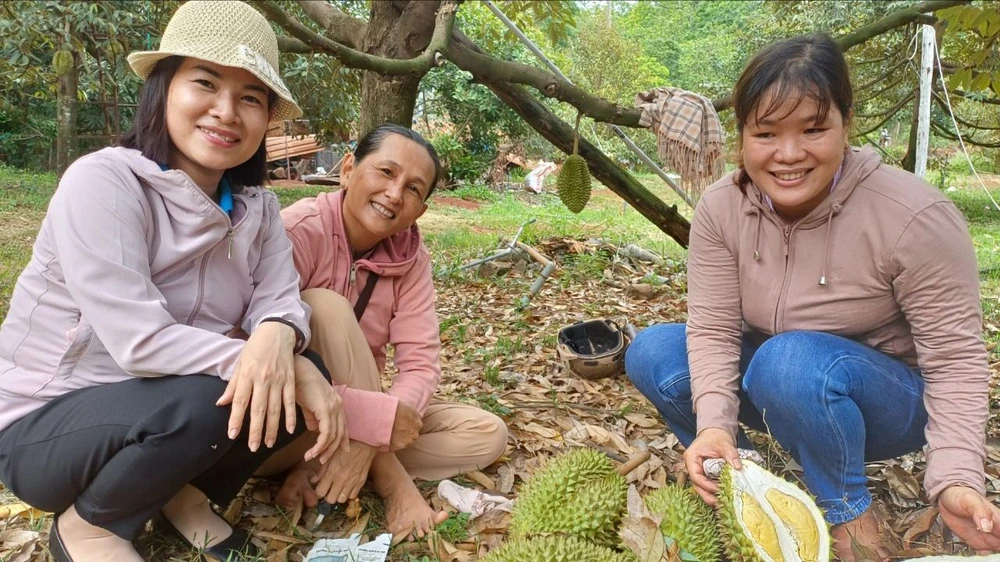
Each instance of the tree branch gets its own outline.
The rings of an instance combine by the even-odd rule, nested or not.
[[[888,111],[873,115],[872,117],[881,117],[881,120],[874,125],[867,129],[854,134],[855,137],[866,135],[879,129],[887,122],[907,103],[913,99],[915,92],[912,92]],[[860,118],[862,116],[856,116],[856,118]]]
[[[277,36],[279,51],[281,52],[307,54],[314,52],[314,49],[305,43],[297,39],[282,35]]]
[[[874,37],[893,29],[915,21],[919,21],[925,18],[923,14],[958,5],[969,4],[972,0],[926,0],[912,6],[899,10],[880,19],[857,29],[835,40],[844,52]]]
[[[963,119],[954,113],[954,108],[949,109],[949,107],[945,100],[938,94],[935,92],[931,92],[937,104],[947,113],[948,113],[955,118],[956,122],[972,129],[990,131],[996,131],[1000,130],[1000,126],[993,127],[974,124]]]
[[[478,77],[488,76],[491,82],[505,82],[532,86],[544,95],[572,105],[595,120],[610,123],[632,127],[638,127],[640,111],[636,109],[623,107],[590,94],[569,82],[563,80],[551,73],[528,65],[506,61],[484,54],[477,53],[467,45],[465,41],[453,41],[444,53],[445,57],[461,69],[469,72]]]
[[[967,101],[971,101],[981,103],[995,105],[1000,105],[1000,99],[978,99],[971,97],[969,97],[969,93],[961,90],[950,90],[949,93],[953,96],[960,97]]]
[[[271,0],[257,4],[264,13],[280,26],[305,44],[316,50],[332,55],[349,67],[372,71],[385,75],[422,74],[429,70],[435,63],[435,54],[446,49],[454,26],[454,21],[458,5],[457,0],[448,0],[442,4],[438,14],[433,35],[430,43],[423,53],[413,59],[393,59],[363,53],[313,31],[286,13]]]
[[[958,137],[953,133],[931,122],[931,129],[941,136],[950,140],[958,141]],[[964,143],[986,148],[1000,148],[1000,142],[994,143],[988,143],[980,142],[968,137],[963,137],[962,139]]]
[[[869,114],[857,113],[854,117],[863,119],[876,118],[881,118],[887,116],[891,116],[897,112],[909,101],[913,99],[915,92],[911,91],[908,95],[901,99],[893,106],[886,110],[877,113]]]
[[[348,15],[329,2],[310,0],[298,0],[297,3],[306,15],[324,30],[325,35],[348,47],[359,49],[366,28],[366,23]]]

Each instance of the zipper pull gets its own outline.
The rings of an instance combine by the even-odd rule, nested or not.
[[[228,238],[228,246],[227,259],[231,259],[233,250],[234,240],[234,228],[230,227],[227,234]]]
[[[356,275],[357,267],[356,263],[352,263],[350,270],[349,277],[349,282],[350,286],[354,286],[356,282]]]
[[[789,249],[790,227],[786,225],[783,229],[784,233],[784,256],[787,260],[789,253]]]

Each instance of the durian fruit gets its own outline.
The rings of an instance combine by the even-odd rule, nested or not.
[[[570,537],[558,536],[549,536],[530,539],[515,539],[506,541],[500,548],[489,553],[482,562],[635,562],[635,556],[630,553],[618,553],[606,547],[596,545]]]
[[[559,197],[566,207],[575,214],[581,212],[589,201],[591,194],[591,178],[586,160],[578,154],[579,136],[578,130],[582,115],[578,113],[576,121],[576,128],[574,132],[574,139],[573,152],[564,163],[557,179],[557,189]]]
[[[73,56],[71,52],[64,50],[58,50],[53,54],[52,65],[52,69],[57,76],[60,76],[70,70],[73,64]]]
[[[576,449],[552,459],[536,472],[520,490],[513,510],[510,531],[512,538],[521,539],[540,536],[561,535],[571,536],[611,548],[619,543],[617,529],[626,506],[627,486],[625,478],[616,472],[610,459],[602,453],[589,449]]]
[[[587,163],[582,157],[575,153],[565,161],[557,178],[557,188],[560,199],[569,210],[575,213],[581,212],[585,207],[591,195],[591,179]]]
[[[648,494],[644,499],[647,509],[652,513],[662,518],[660,527],[664,536],[673,538],[681,548],[695,556],[699,562],[718,562],[720,558],[719,540],[714,516],[710,507],[701,499],[693,488],[674,485],[668,485]]]
[[[829,529],[820,510],[810,496],[796,485],[774,475],[751,461],[742,460],[743,469],[738,471],[727,465],[723,468],[719,485],[718,525],[726,557],[733,562],[828,562],[832,559]]]

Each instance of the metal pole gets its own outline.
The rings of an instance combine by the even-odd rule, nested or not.
[[[572,81],[568,79],[552,61],[546,57],[530,39],[522,33],[520,29],[490,0],[483,0],[486,5],[518,38],[527,48],[547,66],[549,70],[562,80],[572,84]],[[667,174],[616,125],[610,125],[612,130],[626,145],[632,151],[686,202],[690,207],[694,208],[694,204],[686,192],[685,192],[671,180]]]
[[[920,100],[919,105],[917,138],[914,174],[921,178],[925,177],[928,153],[931,85],[933,73],[933,65],[935,45],[935,29],[929,25],[922,25],[921,63],[919,77],[919,90]]]

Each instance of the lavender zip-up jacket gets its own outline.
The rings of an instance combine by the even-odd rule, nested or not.
[[[299,282],[275,194],[258,187],[247,187],[234,194],[234,207],[231,218],[180,170],[165,170],[132,149],[108,148],[78,159],[66,171],[52,199],[36,240],[30,262],[17,281],[7,317],[0,328],[0,431],[55,398],[73,390],[136,378],[207,373],[227,381],[246,342],[226,336],[236,327],[251,334],[264,318],[279,317],[293,324],[308,338],[309,309],[299,298]]]

